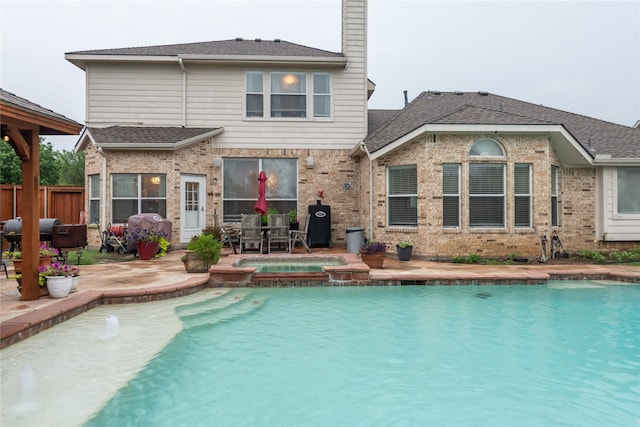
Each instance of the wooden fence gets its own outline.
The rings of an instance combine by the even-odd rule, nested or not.
[[[40,218],[57,218],[64,224],[78,224],[80,221],[80,213],[85,210],[84,206],[85,200],[85,188],[82,186],[40,186],[39,193]],[[1,184],[0,187],[0,229],[2,229],[5,221],[21,216],[22,207],[21,193],[22,195],[22,185]],[[6,249],[4,240],[2,243],[2,250]]]

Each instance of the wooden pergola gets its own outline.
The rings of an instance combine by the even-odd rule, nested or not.
[[[37,300],[40,295],[38,276],[39,256],[39,211],[40,160],[39,141],[40,135],[78,135],[82,129],[82,125],[62,115],[49,110],[7,91],[0,89],[0,108],[2,139],[11,145],[22,162],[22,241],[21,245],[22,249],[23,269],[22,276],[22,300]]]

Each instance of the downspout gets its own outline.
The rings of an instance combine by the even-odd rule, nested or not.
[[[179,65],[182,70],[182,124],[182,128],[186,127],[186,82],[187,84],[186,76],[186,69],[183,62],[183,58],[179,56],[178,61]]]
[[[107,166],[106,155],[103,150],[101,146],[97,148],[98,153],[102,156],[102,166],[101,175],[103,178],[101,184],[100,195],[101,193],[101,202],[104,196],[106,199],[107,179]],[[106,203],[100,202],[100,224],[105,225],[104,230],[106,230]]]
[[[360,144],[361,148],[365,153],[369,161],[369,187],[370,189],[369,194],[369,226],[368,224],[370,240],[374,238],[373,233],[373,166],[371,156],[367,148],[365,143],[362,141]]]

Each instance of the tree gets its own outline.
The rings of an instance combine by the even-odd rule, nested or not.
[[[58,152],[54,150],[52,144],[40,137],[40,185],[71,185],[80,186],[84,185],[84,154],[65,150]],[[9,143],[2,141],[0,143],[0,184],[13,184],[17,185],[22,183],[21,161]]]
[[[58,185],[58,181],[60,177],[60,165],[56,158],[56,156],[52,144],[48,142],[44,142],[43,138],[40,138],[40,184],[45,186],[54,185]]]
[[[83,186],[85,181],[84,173],[85,159],[84,153],[78,153],[71,151],[64,150],[60,152],[56,152],[56,159],[60,168],[60,177],[58,181],[58,185]]]
[[[4,141],[0,141],[0,183],[5,184],[21,184],[21,162],[11,145]]]

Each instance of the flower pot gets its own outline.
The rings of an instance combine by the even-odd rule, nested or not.
[[[136,245],[137,252],[140,260],[149,260],[153,258],[157,254],[158,248],[158,242],[137,242]]]
[[[39,266],[42,267],[46,267],[52,264],[52,257],[50,256],[39,257]]]
[[[79,285],[80,276],[72,276],[72,283],[70,291],[70,293],[73,293],[77,291],[78,283]]]
[[[362,261],[366,264],[371,268],[375,268],[379,269],[383,268],[383,264],[386,257],[386,253],[382,252],[371,254],[367,254],[360,252]]]
[[[200,258],[195,252],[187,251],[184,262],[185,268],[188,273],[201,273],[206,272],[209,270],[211,263],[207,260]]]
[[[13,259],[12,262],[13,260],[14,273],[17,274],[21,274],[22,272],[22,259]]]
[[[290,230],[299,230],[299,221],[290,221],[289,226]]]
[[[409,261],[411,257],[412,253],[412,250],[413,246],[399,247],[401,246],[396,245],[397,252],[399,261]]]
[[[70,292],[72,284],[72,276],[46,276],[46,284],[49,294],[51,298],[63,298],[67,296]]]

